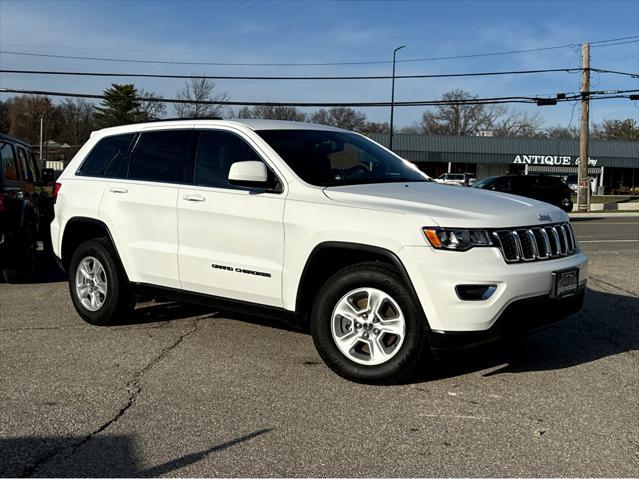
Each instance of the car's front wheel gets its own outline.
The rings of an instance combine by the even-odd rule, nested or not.
[[[573,208],[573,203],[570,198],[566,198],[562,200],[560,204],[561,208],[566,212],[571,212]]]
[[[311,332],[319,354],[329,367],[341,376],[354,381],[377,384],[400,382],[424,365],[427,348],[427,323],[407,285],[392,267],[378,262],[366,262],[344,268],[328,279],[317,295],[311,314]]]
[[[135,303],[125,275],[113,248],[108,239],[103,238],[89,241],[81,244],[74,253],[71,260],[69,270],[69,284],[70,292],[75,309],[84,320],[94,325],[106,325],[116,323],[125,318],[131,311]]]

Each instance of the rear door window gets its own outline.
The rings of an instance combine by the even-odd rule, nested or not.
[[[99,141],[89,154],[80,168],[79,173],[86,176],[126,177],[127,153],[135,134],[130,134],[116,135],[107,137]]]
[[[162,130],[142,133],[134,149],[130,162],[128,178],[147,181],[162,182],[177,182],[180,175],[182,164],[190,142],[192,130]]]
[[[2,142],[4,143],[0,143],[0,156],[1,160],[0,167],[0,180],[9,181],[19,181],[19,173],[18,166],[13,147],[10,143]]]
[[[506,191],[510,190],[510,182],[508,177],[499,177],[501,178],[496,178],[491,185],[491,188],[498,191]]]
[[[528,190],[534,189],[536,184],[536,178],[529,176],[513,176],[511,179],[511,190],[515,191],[515,192],[519,191]]]
[[[540,187],[545,189],[549,188],[553,188],[559,186],[561,179],[557,177],[547,176],[543,176],[539,178],[539,185]]]

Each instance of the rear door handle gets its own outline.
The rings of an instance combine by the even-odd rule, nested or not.
[[[195,194],[186,194],[183,196],[184,200],[188,201],[201,202],[205,201],[205,197],[201,196],[203,195]]]
[[[127,193],[128,191],[128,189],[127,188],[119,187],[109,187],[109,191],[115,193]]]

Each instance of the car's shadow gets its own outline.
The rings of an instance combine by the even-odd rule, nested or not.
[[[116,325],[139,325],[200,317],[215,317],[220,320],[233,320],[300,333],[307,333],[306,327],[286,319],[268,318],[257,317],[230,311],[225,311],[201,305],[169,301],[159,300],[138,304],[133,312],[129,316],[121,318]]]
[[[639,297],[615,294],[588,289],[583,311],[568,318],[544,330],[527,336],[447,355],[437,360],[426,360],[424,367],[410,382],[421,382],[483,371],[485,376],[499,374],[562,369],[639,349]],[[210,308],[178,303],[152,303],[138,308],[132,317],[126,321],[130,324],[141,324],[207,315],[214,315],[219,320],[237,321],[276,328],[300,334],[308,334],[308,329],[284,320],[280,321],[215,310]]]
[[[621,295],[588,289],[583,311],[543,331],[524,337],[448,355],[444,358],[434,361],[427,361],[423,369],[411,382],[418,382],[454,376],[487,370],[486,375],[567,368],[629,351],[639,350],[639,296]],[[308,328],[285,319],[279,320],[261,318],[238,313],[221,311],[203,306],[171,302],[155,303],[139,304],[133,314],[121,320],[120,325],[146,324],[213,315],[218,319],[237,321],[281,329],[295,333],[308,334]],[[53,263],[49,263],[37,276],[38,282],[64,281],[66,275]]]
[[[588,289],[584,306],[582,311],[542,331],[506,342],[497,343],[450,355],[438,361],[434,367],[413,379],[417,381],[425,381],[445,378],[483,371],[483,376],[490,376],[500,374],[563,369],[632,351],[639,350],[639,297],[614,294]]]

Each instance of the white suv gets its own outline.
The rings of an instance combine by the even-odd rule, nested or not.
[[[51,232],[54,251],[69,275],[70,294],[80,317],[93,324],[112,324],[131,311],[136,300],[158,297],[197,302],[277,318],[291,317],[309,326],[319,354],[336,373],[353,380],[380,384],[402,380],[431,357],[428,353],[471,345],[541,327],[581,309],[587,274],[587,259],[580,251],[565,213],[557,207],[526,198],[475,189],[452,188],[433,182],[410,163],[362,135],[330,127],[296,122],[264,121],[180,120],[131,125],[95,131],[60,177]]]

